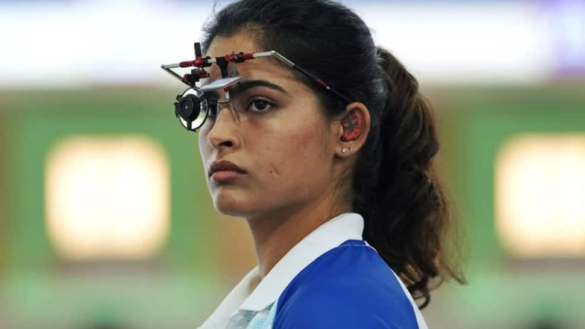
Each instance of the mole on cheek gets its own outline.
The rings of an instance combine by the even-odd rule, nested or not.
[[[278,177],[279,175],[278,171],[277,171],[275,167],[274,169],[274,167],[271,163],[270,168],[270,172],[274,177]]]

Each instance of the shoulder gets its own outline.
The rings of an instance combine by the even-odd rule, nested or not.
[[[419,328],[413,304],[409,298],[395,275],[375,250],[359,240],[349,240],[319,257],[296,276],[282,293],[278,301],[273,329],[351,328]]]

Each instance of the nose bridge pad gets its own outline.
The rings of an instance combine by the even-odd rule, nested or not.
[[[234,108],[231,102],[231,100],[227,100],[223,99],[218,101],[218,113],[225,108],[225,109],[230,111],[232,113],[232,117],[234,118],[235,123],[239,125],[241,121],[240,118],[239,114]]]

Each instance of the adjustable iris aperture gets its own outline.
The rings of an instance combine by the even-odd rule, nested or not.
[[[195,130],[202,126],[207,118],[209,113],[209,106],[208,101],[204,94],[201,90],[191,88],[186,90],[183,94],[177,96],[177,102],[174,103],[175,107],[175,114],[179,119],[182,125],[189,130]]]

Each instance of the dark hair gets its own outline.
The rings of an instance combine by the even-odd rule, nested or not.
[[[466,280],[450,262],[445,243],[446,234],[451,218],[444,193],[433,170],[432,160],[439,150],[439,146],[429,106],[418,90],[417,81],[391,53],[375,46],[369,29],[360,17],[341,4],[326,0],[240,0],[227,6],[216,14],[204,29],[203,49],[208,49],[215,37],[232,35],[242,31],[250,33],[261,51],[276,50],[353,100],[364,103],[370,112],[371,126],[366,142],[359,153],[353,173],[351,193],[354,210],[365,218],[364,239],[374,247],[385,261],[403,281],[414,299],[424,299],[419,308],[424,308],[430,301],[429,289],[437,287],[446,277],[452,277],[462,284]],[[341,114],[346,106],[300,75],[299,78],[317,93],[323,113],[329,118]],[[429,281],[437,277],[440,281],[432,288]]]

